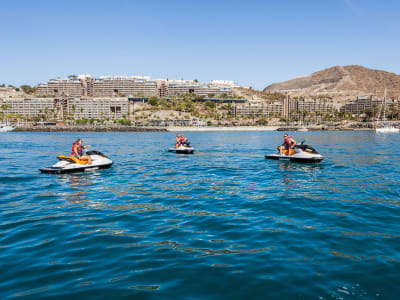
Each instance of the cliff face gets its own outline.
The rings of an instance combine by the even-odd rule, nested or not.
[[[310,75],[290,80],[284,82],[271,84],[264,89],[264,92],[271,92],[275,91],[282,92],[286,92],[294,96],[321,95],[329,96],[339,101],[341,100],[354,99],[355,96],[368,95],[372,95],[378,97],[382,97],[386,86],[387,90],[387,96],[390,98],[400,98],[400,75],[380,70],[374,70],[355,65],[337,66],[314,73]]]

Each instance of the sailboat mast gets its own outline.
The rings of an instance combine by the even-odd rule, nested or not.
[[[386,88],[385,86],[384,97],[384,111],[383,120],[386,121]]]

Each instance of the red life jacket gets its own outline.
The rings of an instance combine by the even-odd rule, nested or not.
[[[79,146],[77,149],[79,156],[82,156],[82,146]],[[76,144],[75,142],[72,146],[71,156],[72,155],[76,155],[74,149]]]
[[[284,141],[284,142],[289,148],[291,145],[291,138],[289,135]]]

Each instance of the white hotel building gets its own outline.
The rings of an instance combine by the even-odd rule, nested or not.
[[[41,96],[64,97],[119,97],[123,96],[128,97],[150,97],[154,96],[161,97],[169,97],[191,93],[206,97],[210,95],[217,97],[226,96],[231,97],[233,94],[232,89],[235,85],[233,81],[217,80],[212,81],[209,83],[198,83],[193,81],[183,80],[174,80],[170,81],[161,79],[153,80],[149,77],[145,76],[102,76],[98,78],[92,78],[89,74],[76,76],[78,78],[58,79],[51,79],[46,83],[40,83],[37,87],[37,94]]]

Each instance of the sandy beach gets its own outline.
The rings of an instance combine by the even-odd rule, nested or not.
[[[183,131],[190,132],[213,131],[275,131],[280,127],[274,126],[241,126],[239,127],[167,127],[167,131],[174,132],[179,132]]]

